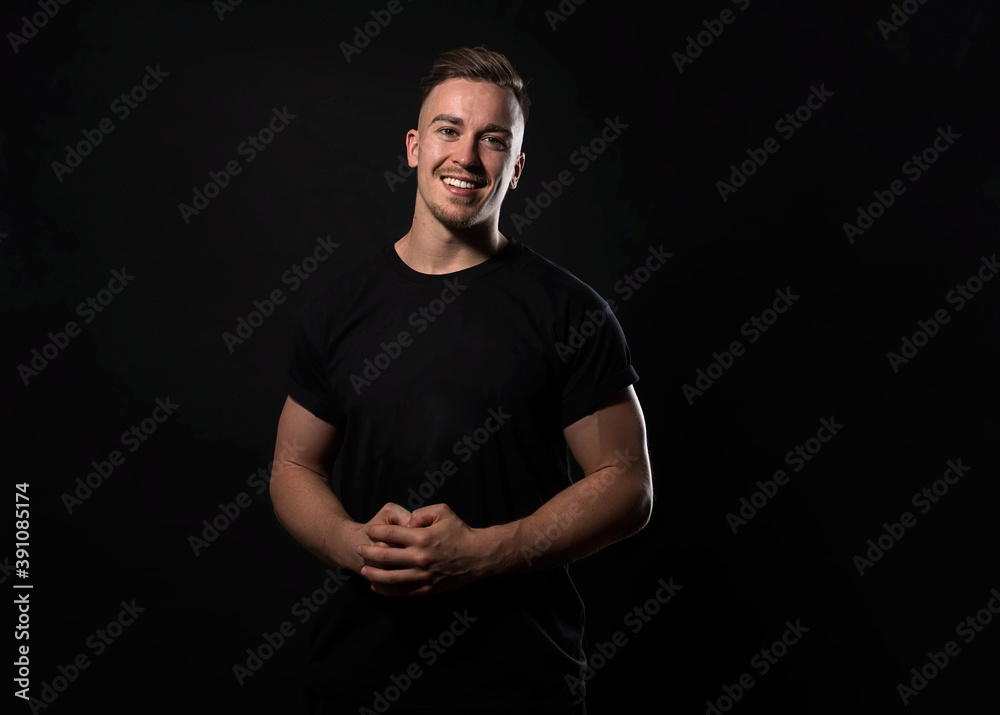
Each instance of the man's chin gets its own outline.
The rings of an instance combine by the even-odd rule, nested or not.
[[[443,226],[451,230],[465,230],[484,223],[484,219],[480,212],[450,212],[436,211],[431,215]]]
[[[477,220],[469,219],[467,220],[456,220],[440,221],[441,225],[448,230],[457,231],[463,231],[471,229],[480,224],[481,222]]]

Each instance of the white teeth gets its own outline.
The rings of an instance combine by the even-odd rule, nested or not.
[[[446,184],[465,189],[470,189],[477,188],[475,184],[456,179],[449,177],[445,177],[443,180]]]

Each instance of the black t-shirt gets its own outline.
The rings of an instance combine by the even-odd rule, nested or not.
[[[332,479],[335,492],[354,521],[366,523],[388,501],[410,508],[444,502],[473,529],[522,519],[571,484],[569,454],[562,430],[637,380],[622,330],[606,302],[582,281],[513,238],[501,251],[474,267],[444,275],[420,274],[403,263],[392,245],[327,287],[302,311],[288,372],[290,396],[318,417],[345,430]],[[566,677],[578,678],[584,661],[582,646],[584,607],[565,566],[541,571],[485,579],[461,589],[431,596],[403,598],[375,595],[366,581],[355,574],[317,617],[305,678],[309,687],[354,708],[391,704],[393,712],[542,712],[569,706],[583,698],[582,690],[568,687]]]

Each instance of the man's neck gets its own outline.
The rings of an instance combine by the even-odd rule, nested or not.
[[[472,230],[460,233],[448,230],[438,225],[436,231],[421,231],[415,222],[410,231],[395,243],[395,250],[404,263],[418,273],[437,275],[452,273],[469,268],[485,261],[508,245],[509,241],[494,226],[492,230]]]

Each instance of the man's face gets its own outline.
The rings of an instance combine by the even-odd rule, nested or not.
[[[409,166],[417,168],[418,189],[417,212],[426,209],[434,219],[448,229],[463,229],[482,224],[495,224],[506,191],[516,186],[525,157],[520,151],[524,128],[523,116],[512,91],[486,82],[452,79],[437,85],[425,99],[418,121],[419,130],[409,130],[406,139]]]

